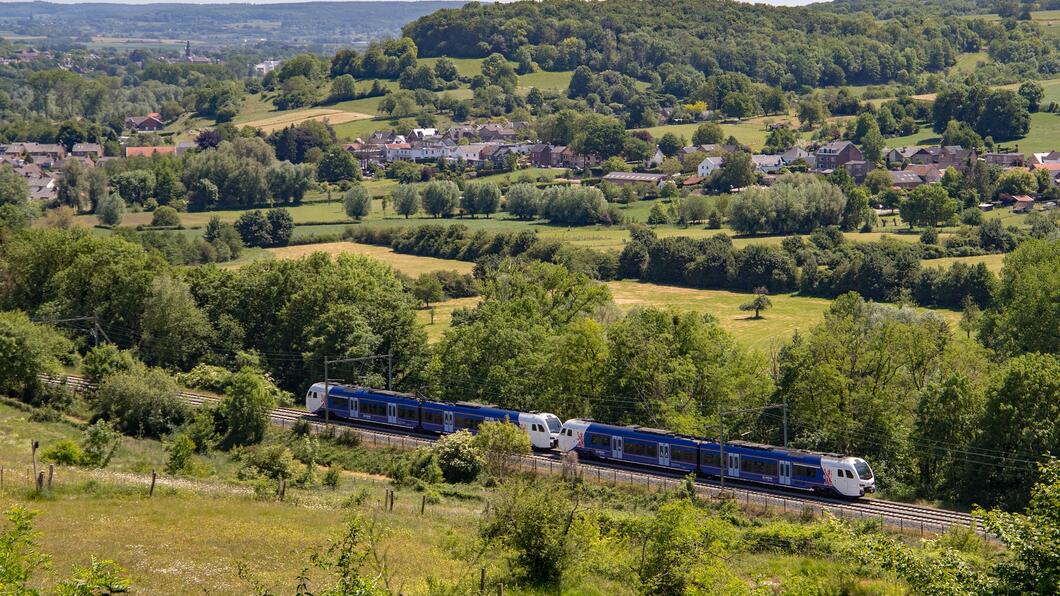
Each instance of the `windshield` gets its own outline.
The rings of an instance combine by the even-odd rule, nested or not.
[[[873,476],[872,472],[868,464],[863,460],[858,459],[854,461],[854,466],[860,479],[865,480],[871,480]]]
[[[546,415],[545,417],[546,423],[549,429],[550,433],[558,433],[561,429],[561,425],[560,421],[557,416],[551,415]]]

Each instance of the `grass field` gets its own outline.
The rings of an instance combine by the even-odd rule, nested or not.
[[[318,252],[322,252],[332,255],[347,253],[360,254],[384,262],[396,270],[414,277],[424,273],[453,270],[462,273],[470,273],[474,266],[472,262],[427,257],[398,253],[386,247],[345,242],[290,246],[286,247],[266,249],[262,252],[270,258],[283,259],[297,259]]]
[[[773,115],[754,118],[745,120],[737,124],[720,124],[726,136],[732,135],[741,143],[748,146],[754,151],[758,151],[764,146],[768,131],[768,125],[772,123],[793,121],[791,117],[782,115]],[[645,129],[654,137],[658,138],[667,133],[673,133],[684,138],[687,142],[691,143],[692,135],[701,123],[691,123],[689,124],[675,124],[658,126]]]
[[[257,128],[266,133],[292,125],[311,120],[325,122],[336,125],[362,120],[371,120],[374,116],[370,114],[340,110],[331,108],[313,108],[309,109],[285,111],[273,116],[243,122],[243,126],[251,126]]]
[[[738,306],[750,301],[750,294],[712,290],[703,290],[673,286],[667,286],[626,280],[608,283],[615,302],[621,309],[627,310],[640,306],[671,307],[677,310],[707,313],[717,318],[720,325],[740,343],[751,348],[764,351],[787,342],[797,329],[804,332],[820,322],[831,301],[826,299],[786,295],[769,296],[774,307],[762,313],[763,319],[753,319],[753,313],[741,311]]]
[[[951,257],[921,261],[922,267],[940,267],[947,268],[954,264],[959,262],[972,265],[980,263],[985,263],[988,269],[996,273],[1000,272],[1004,264],[1005,254],[990,254],[986,255],[965,257]]]

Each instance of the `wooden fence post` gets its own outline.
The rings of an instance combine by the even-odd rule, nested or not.
[[[0,492],[2,492],[4,488],[4,468],[0,466]]]
[[[50,463],[48,468],[47,485],[48,490],[51,492],[54,473],[54,464]]]
[[[39,447],[39,442],[36,440],[32,440],[31,443],[32,460],[33,468],[33,478],[36,478],[38,474],[38,468],[37,451]]]
[[[498,586],[498,596],[503,596],[504,594],[504,585],[505,584],[501,583]]]
[[[420,515],[423,515],[425,511],[426,501],[426,495],[422,495]]]
[[[482,567],[480,570],[480,583],[479,594],[484,595],[485,593],[486,572],[486,568]]]
[[[156,480],[157,477],[156,470],[152,469],[151,474],[151,478],[149,490],[149,497],[153,497],[153,493],[155,488]]]
[[[44,471],[40,471],[36,479],[36,492],[39,493],[43,490],[45,481],[45,475]]]

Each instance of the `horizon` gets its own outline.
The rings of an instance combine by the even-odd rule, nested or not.
[[[116,0],[94,1],[72,0],[0,0],[0,4],[11,3],[42,3],[66,5],[91,4],[111,4],[134,5],[169,4],[210,5],[259,5],[282,4],[306,4],[320,2],[375,2],[394,1],[411,3],[429,1],[448,1],[446,0],[250,0],[246,1],[212,0],[177,1],[169,0]],[[750,4],[762,4],[778,6],[803,6],[814,3],[829,2],[833,0],[736,0]],[[486,2],[506,2],[510,0],[479,0]]]

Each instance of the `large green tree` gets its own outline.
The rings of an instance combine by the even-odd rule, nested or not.
[[[1015,251],[1005,257],[1005,265],[1001,273],[1001,282],[994,299],[994,305],[984,316],[981,338],[986,345],[1004,354],[1012,355],[1027,352],[1060,353],[1060,275],[1060,240],[1034,240],[1025,242]]]

